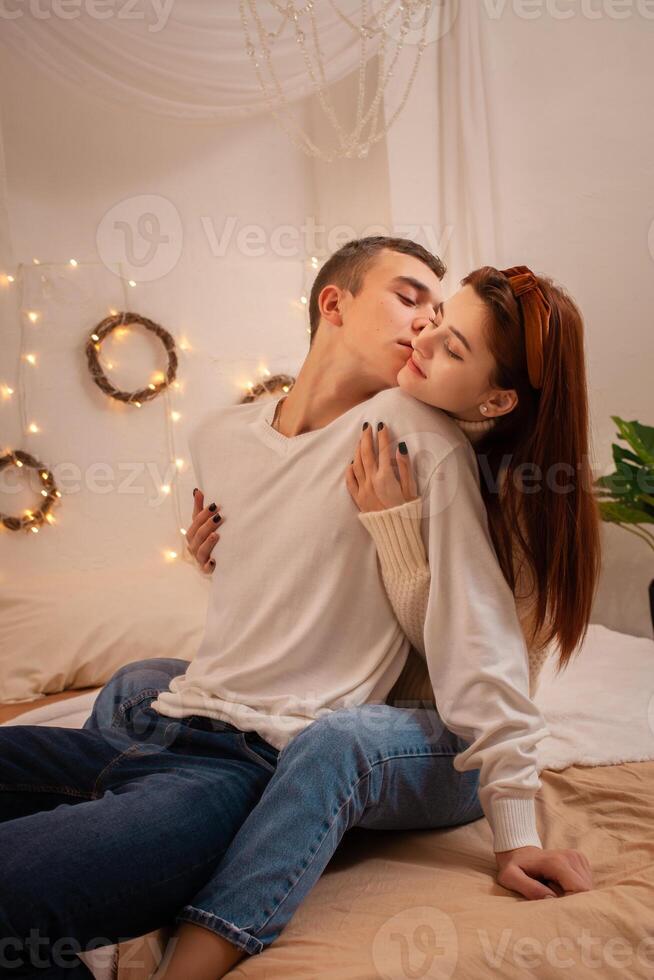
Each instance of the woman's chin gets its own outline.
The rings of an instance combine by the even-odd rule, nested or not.
[[[397,385],[417,400],[436,408],[441,408],[436,399],[433,395],[433,391],[429,385],[417,385],[413,383],[415,377],[409,367],[405,366],[397,373]],[[420,379],[416,378],[416,380],[426,380]]]

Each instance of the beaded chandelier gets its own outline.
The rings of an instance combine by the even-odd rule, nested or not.
[[[354,127],[348,131],[339,119],[329,92],[314,10],[317,0],[239,0],[246,49],[268,107],[296,147],[308,155],[329,162],[342,157],[366,157],[372,145],[382,139],[406,105],[427,42],[426,37],[434,0],[362,0],[356,19],[343,13],[336,0],[320,0],[329,3],[337,17],[348,26],[359,41],[358,88]],[[321,147],[290,117],[288,102],[275,69],[275,42],[289,29],[294,33],[311,84],[333,132],[332,146]],[[382,100],[403,48],[414,48],[413,63],[398,105],[385,121]],[[366,66],[373,54],[378,59],[374,91],[366,93]],[[280,18],[276,30],[270,30],[270,7]]]

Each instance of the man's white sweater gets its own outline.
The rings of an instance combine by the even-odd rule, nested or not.
[[[226,517],[211,581],[205,631],[199,650],[184,675],[177,676],[151,706],[162,715],[177,718],[195,713],[231,723],[243,731],[254,730],[280,750],[310,722],[336,709],[385,700],[405,664],[410,645],[397,620],[380,575],[375,544],[360,520],[343,478],[367,420],[376,432],[378,420],[385,423],[393,440],[406,441],[423,503],[421,533],[432,575],[424,625],[425,653],[442,723],[472,744],[452,762],[458,771],[480,769],[480,801],[493,831],[495,851],[541,844],[536,825],[534,797],[540,785],[535,746],[549,732],[530,697],[527,653],[512,594],[496,561],[479,486],[476,459],[469,441],[448,416],[393,387],[350,409],[323,428],[288,438],[270,426],[278,398],[223,408],[194,431],[189,445],[195,473],[207,501],[216,500]]]

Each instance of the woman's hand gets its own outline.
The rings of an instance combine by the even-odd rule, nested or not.
[[[219,514],[220,506],[213,503],[207,508],[203,507],[203,492],[196,488],[194,492],[194,501],[192,522],[186,533],[186,539],[189,550],[198,563],[205,574],[211,574],[215,567],[215,560],[210,557],[213,549],[220,536],[216,529],[224,523],[224,518]]]
[[[524,846],[509,851],[495,852],[499,873],[496,880],[504,887],[516,891],[528,899],[540,899],[590,890],[593,886],[590,864],[587,858],[580,852],[572,849],[548,850],[532,846]]]
[[[407,446],[401,442],[393,454],[389,433],[385,424],[378,432],[379,459],[375,452],[371,428],[369,424],[362,432],[354,459],[346,471],[346,485],[359,510],[364,512],[384,510],[418,498],[416,483],[407,455],[400,452],[400,446]]]

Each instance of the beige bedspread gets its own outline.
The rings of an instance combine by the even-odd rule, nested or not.
[[[545,847],[582,849],[592,863],[594,890],[545,901],[528,901],[496,884],[490,829],[485,819],[452,830],[397,832],[350,830],[322,877],[275,944],[261,954],[242,961],[230,972],[229,977],[286,980],[474,980],[485,977],[592,980],[654,978],[654,761],[595,767],[571,766],[560,773],[545,769],[537,802],[539,826]],[[126,942],[119,947],[119,980],[144,980],[169,933],[164,930]],[[34,703],[0,708],[0,722],[34,707]]]
[[[528,901],[496,884],[490,829],[485,819],[453,830],[397,833],[350,830],[328,868],[279,939],[263,953],[240,962],[228,976],[264,980],[439,980],[477,980],[484,977],[592,980],[654,978],[654,761],[589,768],[573,766],[562,772],[545,771],[537,804],[544,847],[581,849],[590,860],[594,876],[594,890],[543,901]],[[141,980],[168,933],[163,932],[122,944],[119,980]]]

